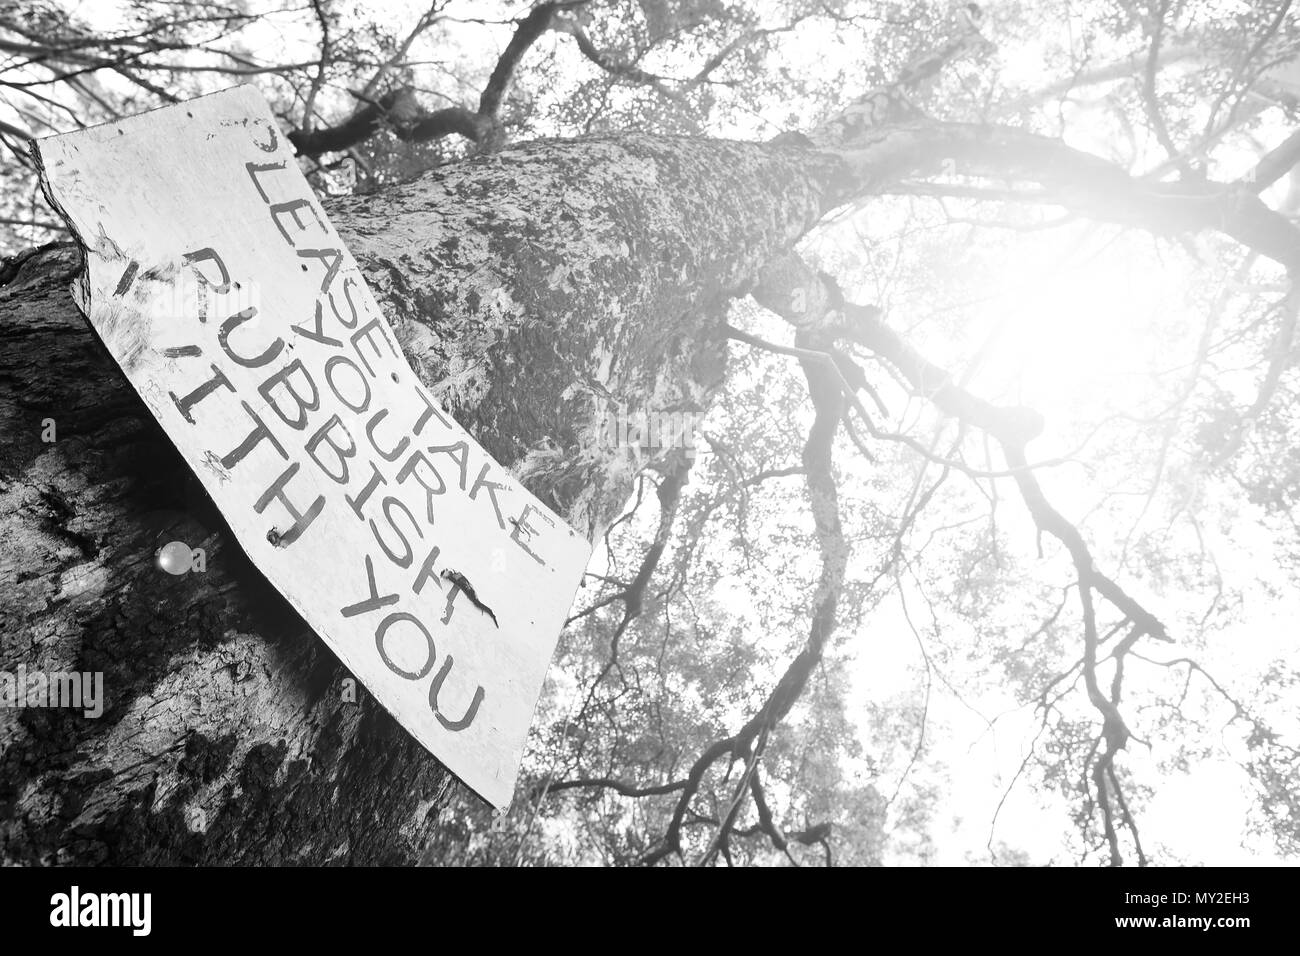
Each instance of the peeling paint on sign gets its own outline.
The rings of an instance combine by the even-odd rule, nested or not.
[[[383,705],[434,755],[497,808],[508,807],[545,670],[590,553],[590,544],[525,490],[438,406],[400,352],[391,329],[280,135],[264,100],[252,87],[240,87],[123,121],[43,140],[36,147],[45,189],[85,250],[85,270],[72,291],[92,326],[218,506],[250,558]]]

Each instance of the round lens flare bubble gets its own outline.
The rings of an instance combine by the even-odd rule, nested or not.
[[[172,541],[157,551],[156,560],[158,567],[170,574],[179,576],[189,572],[192,566],[192,549],[182,541]]]

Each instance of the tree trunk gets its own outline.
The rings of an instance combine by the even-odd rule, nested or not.
[[[236,547],[216,510],[78,313],[66,291],[78,259],[67,247],[34,253],[0,272],[0,547],[0,672],[103,672],[105,708],[98,720],[69,709],[0,708],[0,863],[409,863],[417,860],[456,781],[363,691],[355,704],[343,698],[341,665]],[[606,140],[535,143],[443,169],[379,195],[328,201],[330,215],[364,269],[418,375],[492,455],[585,535],[598,535],[626,501],[636,469],[650,462],[601,438],[601,420],[612,408],[704,411],[724,373],[725,346],[716,332],[728,298],[746,290],[764,261],[792,244],[838,198],[826,162],[797,147],[628,137]],[[154,552],[172,539],[206,549],[206,570],[177,577],[158,569]]]

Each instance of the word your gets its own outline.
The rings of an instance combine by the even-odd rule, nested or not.
[[[85,717],[95,719],[103,714],[103,672],[56,672],[30,671],[21,663],[15,672],[0,671],[0,706],[22,708],[47,708],[51,707],[82,709]]]
[[[78,886],[73,885],[68,893],[56,893],[51,898],[50,925],[56,927],[117,927],[130,926],[135,936],[148,936],[151,931],[151,893],[81,893]]]
[[[693,459],[696,453],[695,434],[702,415],[692,411],[648,411],[630,412],[622,405],[617,410],[608,412],[601,423],[599,442],[604,447],[635,448],[647,450],[683,449],[686,458]]]

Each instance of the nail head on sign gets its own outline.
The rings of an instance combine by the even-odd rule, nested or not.
[[[180,541],[173,541],[160,548],[157,554],[157,563],[160,569],[170,574],[179,576],[188,572],[191,567],[192,552],[188,545]]]

